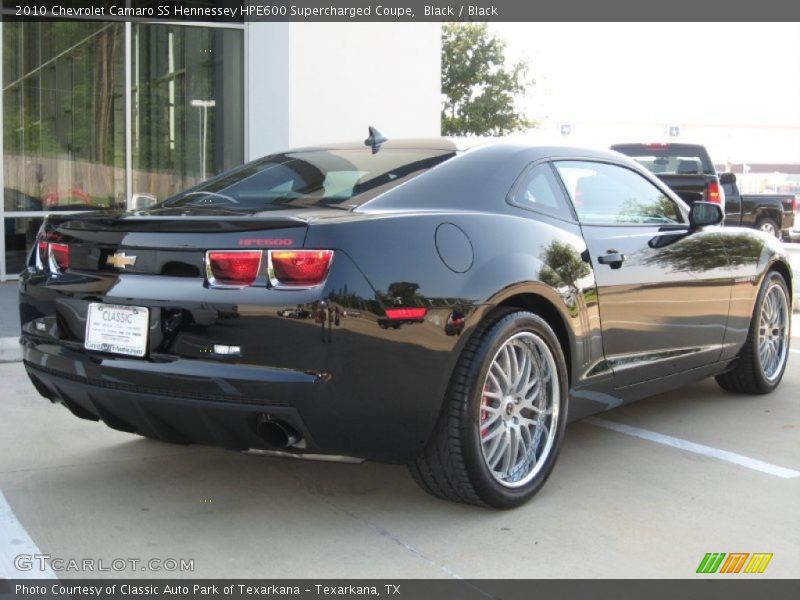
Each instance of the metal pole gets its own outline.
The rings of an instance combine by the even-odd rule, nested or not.
[[[0,282],[6,282],[6,253],[5,230],[5,201],[0,206],[0,253]],[[3,132],[3,99],[0,94],[0,189],[5,190],[4,179],[4,150],[2,140],[4,139]],[[0,22],[0,48],[3,48],[3,32],[4,24]],[[2,81],[2,60],[0,60],[0,81]]]
[[[124,25],[125,84],[125,203],[126,209],[131,208],[131,202],[133,191],[132,143],[132,92],[133,88],[132,81],[132,23],[128,20]]]
[[[201,139],[199,140],[201,145],[199,151],[201,164],[200,169],[201,180],[206,180],[206,174],[207,140],[207,133],[208,125],[207,123],[208,109],[215,107],[215,100],[192,99],[190,103],[191,107],[202,109],[202,112],[198,112],[198,133]]]
[[[244,163],[250,162],[250,134],[249,130],[250,122],[250,91],[249,87],[250,81],[250,23],[244,22],[243,41],[243,100],[242,109],[244,110],[243,121],[244,129],[243,142],[244,146],[243,151]]]
[[[203,105],[203,142],[202,153],[203,151],[202,160],[202,180],[205,181],[206,179],[206,168],[207,146],[207,113],[208,109],[207,105]]]
[[[201,139],[201,146],[199,147],[200,173],[200,177],[201,181],[204,179],[203,174],[203,159],[202,136],[202,109],[198,113],[198,135]]]

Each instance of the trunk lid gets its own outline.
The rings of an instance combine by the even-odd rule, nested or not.
[[[301,217],[297,210],[244,214],[227,211],[196,209],[171,209],[131,213],[97,213],[49,216],[41,236],[69,246],[69,268],[74,271],[105,272],[112,273],[155,274],[184,277],[202,277],[204,273],[204,257],[207,250],[263,250],[275,248],[303,248],[309,219]]]

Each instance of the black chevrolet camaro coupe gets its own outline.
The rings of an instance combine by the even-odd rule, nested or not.
[[[38,392],[84,419],[101,420],[112,428],[170,442],[211,444],[233,449],[360,458],[407,464],[420,486],[440,498],[501,508],[518,506],[540,489],[553,467],[568,422],[710,376],[729,392],[764,394],[778,386],[787,364],[792,292],[791,269],[779,242],[757,231],[717,226],[724,217],[719,206],[698,201],[690,209],[655,177],[619,153],[497,142],[464,149],[448,139],[386,141],[373,134],[365,143],[308,148],[268,156],[214,178],[147,209],[133,212],[50,215],[43,225],[20,280],[23,362]]]

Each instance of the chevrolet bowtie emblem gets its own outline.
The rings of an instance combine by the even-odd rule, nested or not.
[[[107,257],[106,264],[110,265],[119,269],[124,269],[128,266],[132,266],[135,264],[137,257],[135,256],[128,256],[123,252],[118,252],[114,254]]]

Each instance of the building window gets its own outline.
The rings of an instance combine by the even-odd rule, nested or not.
[[[235,29],[139,24],[132,26],[132,111],[133,193],[150,195],[160,200],[243,162],[244,143],[243,138],[243,31]]]
[[[118,23],[75,22],[3,23],[3,135],[4,207],[6,211],[50,211],[112,208],[124,203],[125,180],[124,165],[124,64],[123,25]]]
[[[4,203],[0,215],[3,221],[4,253],[0,258],[0,273],[17,274],[21,268],[20,256],[31,246],[38,221],[23,213],[115,209],[135,206],[134,198],[161,199],[244,162],[244,102],[243,29],[235,28],[168,25],[86,21],[59,21],[51,22],[2,22]],[[131,102],[131,130],[126,130],[126,104]],[[131,62],[125,65],[125,44],[130,42]],[[126,89],[126,67],[130,69],[131,89]],[[131,157],[126,157],[126,138],[130,136]],[[133,197],[128,199],[128,180]],[[133,169],[127,172],[128,158]]]

